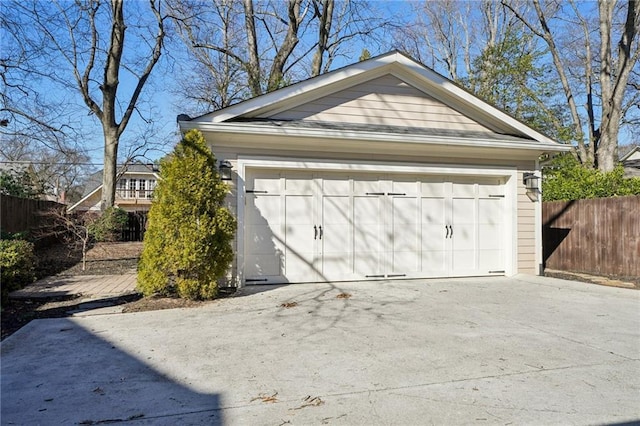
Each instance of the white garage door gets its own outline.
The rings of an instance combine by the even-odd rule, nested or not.
[[[247,174],[245,204],[244,276],[247,283],[267,283],[359,280],[366,279],[462,276],[499,274],[504,273],[505,260],[503,231],[504,185],[500,178],[450,178],[446,177],[317,172],[284,172],[265,170],[252,170]]]

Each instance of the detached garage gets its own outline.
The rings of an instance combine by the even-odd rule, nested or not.
[[[541,154],[565,151],[570,148],[557,143],[480,100],[438,74],[398,52],[391,52],[188,121],[180,121],[181,130],[198,129],[205,135],[220,164],[232,168],[230,206],[238,216],[237,255],[230,276],[233,285],[492,275],[537,274],[541,263],[541,209],[538,189],[525,187],[525,178],[539,177],[538,159]]]

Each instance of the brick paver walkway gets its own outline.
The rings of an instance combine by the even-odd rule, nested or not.
[[[10,293],[10,298],[18,299],[23,298],[45,298],[75,295],[81,295],[84,297],[111,297],[124,295],[134,293],[136,285],[136,272],[116,275],[98,275],[60,276],[48,277],[29,285],[22,289]]]

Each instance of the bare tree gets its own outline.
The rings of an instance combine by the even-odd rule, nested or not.
[[[316,28],[317,36],[312,46],[313,56],[311,64],[311,76],[316,76],[329,71],[335,59],[341,55],[353,60],[358,51],[351,49],[356,40],[366,44],[381,45],[386,44],[384,40],[384,34],[389,30],[399,27],[392,16],[388,12],[382,12],[375,9],[375,4],[364,0],[357,0],[341,1],[336,4],[334,0],[313,0],[312,4],[314,9],[313,20],[309,23],[311,27]],[[302,57],[308,54],[303,52]]]
[[[161,0],[148,0],[146,7],[141,3],[130,3],[130,13],[135,14],[135,19],[125,19],[124,0],[79,0],[75,2],[43,2],[34,0],[30,2],[15,1],[10,8],[19,21],[31,29],[27,35],[30,51],[42,55],[28,66],[39,68],[39,72],[51,82],[67,90],[74,89],[79,92],[89,112],[97,118],[102,128],[104,155],[103,185],[101,205],[102,210],[113,205],[115,198],[116,165],[120,140],[134,113],[139,113],[138,108],[141,93],[161,55],[165,36],[165,17],[161,12]],[[125,38],[127,34],[134,37],[125,44]],[[123,89],[125,79],[128,87]]]
[[[361,0],[348,0],[337,3],[333,0],[297,0],[257,2],[253,0],[234,1],[226,0],[193,1],[189,0],[172,0],[172,6],[178,26],[179,33],[196,63],[185,66],[199,71],[191,73],[194,78],[183,84],[194,89],[188,97],[202,105],[208,102],[209,107],[218,108],[227,106],[242,99],[259,95],[276,89],[291,82],[328,71],[341,50],[356,38],[377,42],[375,35],[383,31],[390,21],[386,18],[373,12],[368,2]]]
[[[10,166],[23,167],[28,167],[33,180],[36,182],[42,193],[58,202],[73,202],[80,193],[80,186],[84,178],[88,175],[91,168],[88,157],[85,153],[70,148],[58,149],[52,149],[32,144],[32,139],[14,136],[4,138],[3,143],[0,147],[0,163]]]
[[[187,49],[188,59],[178,64],[182,78],[178,79],[176,95],[187,102],[181,106],[184,112],[190,112],[185,106],[195,102],[195,112],[205,110],[209,108],[220,109],[246,98],[256,91],[260,92],[260,72],[253,72],[252,82],[247,86],[249,61],[242,56],[245,28],[243,4],[237,1],[210,0],[209,2],[184,0],[173,0],[171,7],[178,23],[177,32],[183,44]]]
[[[598,31],[593,31],[592,21],[583,15],[579,6],[572,2],[566,4],[533,0],[533,12],[504,1],[504,5],[527,27],[529,31],[545,43],[563,89],[565,99],[571,115],[574,136],[577,146],[577,156],[583,164],[605,171],[611,171],[616,166],[618,139],[621,125],[630,120],[631,109],[638,103],[638,91],[632,92],[634,75],[640,54],[640,3],[634,0],[620,1],[599,1],[597,5]],[[576,40],[567,41],[560,36],[564,23],[572,28],[577,27],[583,36]],[[579,62],[574,52],[585,52]]]
[[[75,216],[68,214],[65,208],[54,207],[40,213],[43,220],[46,225],[33,231],[35,239],[42,239],[55,238],[63,242],[71,251],[80,249],[82,257],[82,271],[86,271],[86,266],[87,252],[92,239],[90,228],[91,224],[97,220],[98,216],[93,215]]]
[[[471,64],[471,51],[478,40],[474,23],[469,17],[474,7],[480,3],[465,2],[457,0],[437,0],[413,4],[415,20],[413,24],[399,30],[396,36],[398,46],[420,61],[430,66],[454,80],[458,80],[470,72]],[[460,70],[461,65],[464,69]]]
[[[65,102],[48,98],[39,93],[35,86],[46,78],[47,70],[42,70],[31,66],[31,59],[37,53],[28,45],[29,30],[16,15],[4,12],[8,5],[4,5],[0,18],[0,37],[2,44],[0,51],[0,137],[4,143],[0,150],[5,160],[16,160],[16,144],[31,151],[37,146],[45,150],[63,152],[70,151],[79,151],[78,147],[72,145],[70,141],[81,138],[72,113]],[[14,151],[8,157],[9,151]]]

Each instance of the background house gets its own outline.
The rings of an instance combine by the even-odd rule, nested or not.
[[[115,206],[129,212],[147,212],[150,208],[151,203],[156,183],[159,178],[158,167],[152,164],[144,164],[139,162],[122,166],[118,175],[116,186]],[[103,171],[101,170],[89,176],[82,198],[79,201],[69,208],[69,212],[99,211],[102,192],[102,187]]]
[[[631,149],[623,156],[620,159],[620,163],[623,165],[625,173],[625,177],[640,177],[640,146],[636,146]]]

